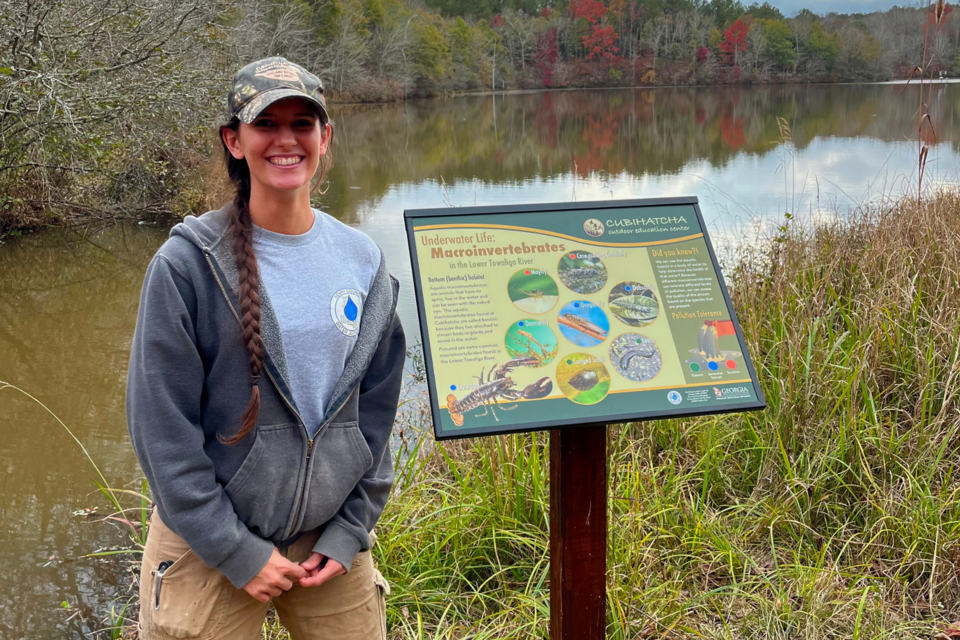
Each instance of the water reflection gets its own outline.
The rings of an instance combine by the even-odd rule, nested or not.
[[[729,245],[759,226],[777,221],[785,211],[824,216],[865,198],[898,192],[912,184],[916,158],[916,88],[875,85],[631,90],[517,94],[504,97],[477,97],[334,109],[337,165],[318,205],[371,235],[384,249],[391,269],[403,282],[399,311],[412,343],[418,330],[401,210],[410,208],[685,195],[698,195],[716,243]],[[60,234],[41,234],[0,246],[0,380],[10,380],[44,400],[79,435],[112,484],[125,484],[140,477],[126,434],[123,396],[129,346],[144,268],[167,232],[139,227],[115,227],[87,241]],[[91,615],[103,615],[111,598],[126,591],[129,577],[118,564],[72,559],[122,540],[121,532],[71,516],[72,511],[103,502],[94,494],[93,473],[78,448],[43,409],[8,390],[0,391],[0,417],[4,435],[0,446],[0,562],[6,578],[0,586],[0,638],[79,638],[91,629]],[[960,87],[936,87],[929,101],[939,135],[927,170],[928,180],[957,180]],[[63,600],[79,607],[79,617],[56,611]],[[785,145],[777,117],[788,122],[791,142]]]
[[[677,175],[695,169],[732,169],[739,175],[726,175],[726,182],[745,181],[752,190],[758,181],[778,183],[777,175],[753,175],[746,158],[764,158],[781,150],[780,117],[788,125],[793,149],[802,156],[816,155],[814,169],[834,172],[831,150],[816,143],[838,138],[883,141],[888,152],[901,150],[900,145],[915,145],[917,88],[890,85],[784,86],[754,89],[733,87],[559,92],[435,100],[370,108],[352,107],[334,109],[336,166],[323,204],[356,223],[359,210],[386,196],[395,185],[442,179],[452,187],[476,181],[494,189],[536,181],[567,181],[572,177],[600,179]],[[929,103],[939,140],[956,141],[958,89],[951,84],[935,87]],[[890,168],[908,175],[916,159],[907,155]],[[955,155],[955,141],[940,151]]]
[[[113,486],[124,486],[140,475],[125,439],[124,396],[125,371],[141,282],[146,264],[165,234],[121,227],[86,242],[63,234],[41,234],[0,248],[0,377],[37,396],[78,435]],[[50,638],[79,637],[92,629],[92,617],[103,614],[103,602],[126,591],[123,569],[117,563],[78,559],[84,555],[122,541],[123,537],[115,528],[71,515],[73,511],[102,504],[94,482],[95,474],[78,446],[46,411],[18,393],[8,389],[0,391],[0,418],[3,435],[0,445],[0,543],[0,561],[5,579],[0,582],[0,638]],[[73,607],[68,612],[58,609],[64,600]]]

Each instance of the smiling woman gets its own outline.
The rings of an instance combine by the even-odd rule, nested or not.
[[[372,530],[383,510],[394,477],[388,442],[396,412],[405,352],[404,335],[396,313],[397,285],[387,272],[381,251],[367,236],[310,207],[311,180],[329,168],[331,129],[319,78],[282,58],[269,58],[240,69],[228,100],[233,118],[220,129],[228,173],[238,192],[230,205],[176,225],[147,270],[133,345],[128,383],[128,422],[133,444],[156,501],[141,568],[141,637],[147,640],[172,638],[257,638],[271,599],[293,640],[333,637],[364,639],[386,638],[383,596],[389,588],[371,560]]]
[[[254,223],[273,231],[290,234],[302,233],[312,225],[313,217],[310,211],[308,185],[315,174],[322,158],[327,157],[332,134],[331,126],[312,104],[303,98],[287,97],[267,107],[248,124],[236,117],[221,129],[222,141],[231,159],[245,162],[251,179],[251,199],[259,202],[288,203],[301,215],[290,216],[288,207],[284,207],[284,211],[258,210]]]

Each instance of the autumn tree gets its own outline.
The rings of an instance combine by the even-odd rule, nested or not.
[[[735,66],[739,65],[738,64],[739,55],[747,49],[746,38],[750,27],[742,19],[737,18],[729,28],[724,31],[724,39],[720,44],[720,48],[726,56],[727,61]]]
[[[615,62],[618,58],[619,48],[614,44],[617,38],[617,34],[611,25],[604,26],[594,25],[591,30],[590,34],[584,38],[583,43],[588,52],[587,59],[593,59],[596,57],[601,57],[610,62]]]
[[[559,52],[557,36],[557,28],[554,26],[538,34],[538,48],[535,56],[536,66],[540,74],[541,80],[546,88],[551,86],[556,63]]]
[[[585,18],[590,25],[597,25],[607,13],[607,8],[601,0],[571,0],[570,5],[571,14],[574,20],[581,18]]]

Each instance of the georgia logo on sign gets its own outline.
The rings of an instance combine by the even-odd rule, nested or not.
[[[360,325],[360,319],[362,308],[362,295],[356,289],[341,289],[334,294],[331,301],[331,316],[335,325],[344,335],[352,337],[357,335]]]

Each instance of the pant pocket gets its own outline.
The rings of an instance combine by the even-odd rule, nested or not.
[[[381,636],[382,640],[387,640],[386,613],[385,601],[386,597],[390,592],[390,588],[389,584],[378,569],[374,569],[374,580],[377,590],[378,607],[380,616],[380,620]]]
[[[189,548],[185,541],[170,530],[154,515],[152,519],[141,570],[141,627],[144,638],[168,638],[202,640],[213,636],[223,626],[233,588],[219,570],[207,566]]]

